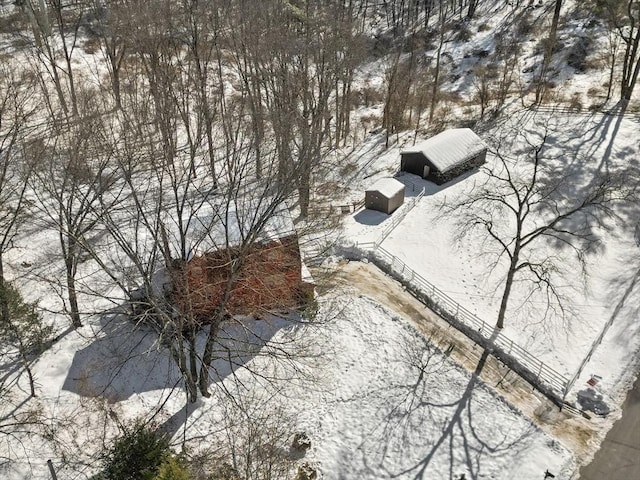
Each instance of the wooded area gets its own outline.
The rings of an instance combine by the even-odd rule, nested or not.
[[[472,51],[473,68],[458,70],[447,46],[470,37],[470,22],[495,2],[479,0],[19,0],[13,9],[0,2],[0,32],[3,42],[0,60],[0,334],[9,363],[28,376],[31,397],[37,396],[37,383],[29,367],[56,336],[87,325],[87,319],[114,311],[155,332],[157,348],[168,351],[180,372],[189,403],[210,395],[210,374],[221,325],[237,312],[268,315],[297,303],[281,287],[282,273],[272,274],[273,291],[284,297],[240,308],[238,291],[253,289],[264,258],[255,266],[256,251],[268,244],[271,223],[286,209],[296,222],[297,238],[322,235],[329,219],[314,214],[314,201],[323,196],[319,188],[342,172],[344,154],[374,129],[381,128],[388,148],[401,132],[413,131],[414,140],[450,125],[464,127],[496,119],[511,100],[528,107],[555,103],[554,62],[567,4],[561,0],[513,1],[511,23],[493,35],[493,51]],[[640,72],[640,3],[634,0],[590,0],[581,4],[587,18],[611,35],[603,66],[611,74],[604,102],[617,97],[622,114],[629,107]],[[526,186],[512,184],[507,159],[500,143],[494,151],[505,171],[491,173],[518,202],[514,214],[518,228],[507,240],[493,231],[491,218],[500,208],[466,221],[485,227],[511,262],[497,326],[502,327],[514,273],[527,268],[554,293],[544,274],[552,266],[522,262],[520,254],[534,238],[554,234],[557,225],[568,213],[560,210],[549,223],[527,231],[520,228],[538,200],[538,170],[543,164],[546,136],[531,146],[532,177]],[[157,286],[167,266],[188,264],[198,246],[207,243],[219,274],[215,306],[206,310],[207,323],[187,280],[172,290],[180,292],[180,301]],[[56,244],[47,245],[47,259],[37,265],[7,260],[19,241],[27,249],[30,231],[54,231]],[[35,414],[23,414],[16,408],[0,415],[0,437],[11,437],[17,429],[44,421]],[[521,67],[522,41],[533,29],[544,33],[536,52],[536,67],[525,76]],[[56,303],[45,308],[30,300],[22,281],[46,285]],[[610,184],[597,182],[583,201],[606,211]],[[496,201],[491,190],[483,190],[456,209]],[[380,81],[374,85],[361,81],[364,65],[373,62]],[[43,316],[50,313],[69,319],[65,326],[52,325]],[[469,82],[465,93],[449,87],[462,76]],[[379,106],[379,113],[355,116],[356,109]],[[289,363],[295,356],[281,349],[273,357]],[[7,375],[0,380],[0,394],[11,386]],[[300,255],[295,259],[289,267],[298,275]],[[246,270],[257,270],[248,282]],[[300,297],[313,297],[304,289]]]

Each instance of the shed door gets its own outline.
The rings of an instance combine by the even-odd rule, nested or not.
[[[423,169],[423,173],[422,177],[425,178],[427,178],[429,175],[430,171],[430,167],[429,165],[425,165]]]

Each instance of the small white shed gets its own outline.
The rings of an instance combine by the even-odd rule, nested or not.
[[[388,214],[390,214],[402,205],[404,201],[405,185],[394,178],[382,178],[365,191],[365,208],[382,212]]]

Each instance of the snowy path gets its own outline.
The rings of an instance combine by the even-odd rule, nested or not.
[[[590,464],[580,470],[580,480],[599,480],[603,478],[610,480],[624,480],[640,478],[640,437],[638,433],[640,429],[640,380],[636,380],[633,390],[628,393],[627,399],[622,407],[623,412],[622,416],[608,433],[599,450]]]

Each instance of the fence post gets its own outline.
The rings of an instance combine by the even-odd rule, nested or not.
[[[485,332],[492,334],[494,327],[483,320],[475,314],[468,311],[460,304],[443,292],[439,291],[435,285],[424,279],[397,257],[375,242],[374,247],[380,250],[370,252],[370,258],[379,261],[378,267],[398,280],[405,282],[409,279],[409,289],[418,293],[417,298],[426,306],[430,305],[434,312],[439,315],[447,314],[445,320],[450,322],[451,326],[457,325],[451,322],[452,315],[457,321],[477,330],[484,339],[488,339]],[[538,383],[538,388],[545,384],[558,394],[565,400],[577,376],[586,362],[590,358],[592,351],[588,354],[580,369],[572,379],[567,378],[522,348],[513,339],[500,335],[508,355],[515,355],[511,358],[534,377]],[[546,381],[542,381],[542,372],[544,368]],[[419,282],[418,286],[413,283],[417,278]],[[402,278],[402,273],[407,274],[407,278]],[[455,305],[455,315],[453,315],[453,305]],[[537,370],[535,363],[539,363]]]

